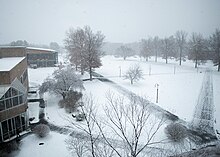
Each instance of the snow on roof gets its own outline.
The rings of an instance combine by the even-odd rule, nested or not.
[[[52,49],[40,48],[31,47],[27,47],[27,49],[34,50],[38,50],[47,51],[56,52],[56,51]]]
[[[25,48],[25,46],[0,46],[0,48]]]
[[[5,58],[0,58],[0,71],[9,71],[14,67],[26,57],[7,57]]]

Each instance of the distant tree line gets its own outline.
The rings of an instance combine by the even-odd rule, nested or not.
[[[55,50],[59,52],[61,48],[59,44],[56,42],[50,42],[50,43],[49,45],[43,44],[37,44],[29,43],[28,41],[24,40],[15,40],[17,41],[13,41],[7,44],[1,45],[2,46],[18,46],[31,47],[42,48],[51,49]]]
[[[208,60],[213,60],[213,63],[218,66],[218,71],[220,71],[220,67],[219,69],[220,63],[220,30],[216,29],[214,33],[212,34],[207,38],[203,37],[203,35],[202,34],[193,32],[190,36],[188,33],[184,31],[177,31],[174,35],[164,38],[154,37],[150,37],[146,39],[142,39],[141,44],[141,50],[139,54],[140,56],[145,58],[147,62],[149,57],[154,56],[155,56],[155,62],[157,62],[157,58],[162,57],[168,64],[168,59],[170,58],[174,58],[179,61],[179,65],[181,65],[183,60],[184,62],[186,58],[195,62],[195,68],[197,68],[200,63],[204,63]]]

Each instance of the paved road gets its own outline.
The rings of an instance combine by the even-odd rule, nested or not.
[[[193,118],[192,123],[193,128],[198,130],[198,129],[214,135],[215,134],[214,125],[214,112],[213,93],[213,86],[212,71],[208,70],[205,73],[202,86],[195,109]]]

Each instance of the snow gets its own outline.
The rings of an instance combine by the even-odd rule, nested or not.
[[[32,47],[27,47],[27,49],[34,50],[46,51],[53,52],[57,52],[55,50],[51,49],[40,48]]]
[[[25,58],[26,57],[8,57],[4,58],[0,58],[0,72],[3,71],[9,71],[13,68]]]
[[[143,96],[155,104],[156,96],[156,89],[155,84],[159,84],[159,102],[157,105],[175,114],[187,122],[191,122],[202,84],[204,73],[206,66],[210,66],[209,64],[200,66],[198,70],[194,69],[194,64],[191,62],[185,62],[183,66],[178,66],[178,63],[172,60],[167,64],[162,63],[159,58],[158,63],[151,61],[147,62],[135,57],[131,57],[124,61],[123,59],[110,56],[106,56],[102,58],[103,66],[95,71],[114,81],[120,87],[121,87],[138,95]],[[40,155],[43,156],[70,156],[69,152],[66,147],[65,141],[68,137],[68,134],[59,134],[52,131],[49,136],[44,139],[39,139],[34,135],[30,135],[22,140],[21,151],[16,156],[20,157],[31,156],[35,157]],[[127,96],[115,86],[110,83],[100,81],[96,79],[95,80],[84,82],[85,91],[83,91],[84,95],[92,96],[96,105],[97,114],[100,118],[104,116],[103,108],[106,104],[106,95],[110,92],[120,96]],[[46,106],[45,111],[47,120],[52,123],[58,126],[65,127],[71,126],[70,122],[66,119],[71,118],[71,114],[66,113],[65,110],[59,107],[58,103],[61,97],[50,93],[45,93],[44,97],[46,101]],[[30,86],[35,87],[39,86],[46,78],[52,75],[53,71],[58,67],[48,68],[28,69]],[[219,86],[220,78],[220,74],[217,72],[213,72],[214,101],[215,107],[216,129],[220,130],[220,106],[220,84]],[[129,67],[129,66],[134,64],[139,64],[143,70],[144,75],[144,79],[131,85],[129,80],[124,80],[120,75],[120,68],[122,77]],[[37,121],[39,110],[38,103],[29,103],[29,116],[37,117],[35,120]],[[165,135],[163,130],[165,126],[164,124],[154,139],[164,139]],[[46,143],[41,146],[37,144],[42,141]],[[88,77],[87,73],[83,78]]]
[[[220,134],[220,113],[219,115],[220,111],[220,73],[218,72],[213,72],[213,84],[214,96],[215,112],[214,111],[215,116],[215,120],[216,122],[215,127],[218,131]],[[219,137],[220,139],[220,135],[218,135]]]
[[[68,150],[67,150],[65,141],[67,138],[67,136],[54,132],[50,132],[50,133],[47,137],[43,138],[40,138],[38,137],[34,134],[32,134],[23,139],[22,138],[20,150],[13,153],[11,156],[22,157],[62,157],[71,157],[71,155]],[[39,145],[39,143],[44,143],[43,145]]]
[[[185,66],[181,66],[170,64],[159,63],[142,61],[138,58],[133,58],[131,57],[124,61],[120,58],[115,58],[111,56],[107,56],[102,59],[103,65],[101,68],[96,70],[99,73],[103,75],[112,80],[123,87],[139,95],[147,97],[151,102],[156,103],[156,89],[155,85],[159,83],[159,101],[158,105],[163,108],[177,115],[182,119],[187,121],[191,121],[194,112],[194,108],[197,102],[198,97],[200,90],[203,78],[203,72],[200,73],[200,72],[191,67]],[[131,85],[129,80],[124,80],[123,76],[126,71],[130,66],[135,64],[139,64],[142,69],[144,74],[144,78],[138,82]],[[118,77],[120,76],[120,67],[122,72],[122,77]],[[204,69],[199,69],[201,71]]]

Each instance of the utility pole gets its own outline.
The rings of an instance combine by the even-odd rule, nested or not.
[[[156,94],[156,103],[158,103],[158,98],[159,94],[158,96],[159,88],[159,84],[157,83],[156,82],[155,87],[157,88],[156,91],[157,89]]]
[[[176,72],[176,66],[174,64],[174,75]]]
[[[119,77],[121,77],[121,66],[119,66]]]

